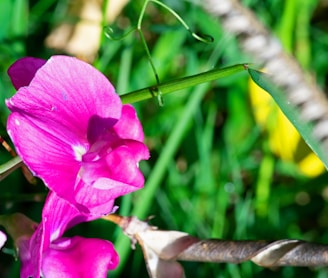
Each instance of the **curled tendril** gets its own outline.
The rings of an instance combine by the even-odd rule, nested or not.
[[[205,34],[198,34],[192,31],[191,30],[187,23],[172,9],[167,6],[161,2],[156,0],[149,0],[146,2],[151,2],[155,3],[164,8],[172,14],[183,26],[186,30],[190,32],[193,37],[198,40],[205,43],[212,43],[214,40],[212,36]]]
[[[165,9],[172,14],[195,39],[201,42],[206,43],[212,43],[214,40],[212,36],[206,34],[202,34],[191,31],[191,30],[187,23],[172,9],[158,0],[145,0],[141,11],[138,20],[137,26],[122,35],[117,37],[113,35],[115,32],[111,26],[104,26],[104,32],[106,37],[112,40],[120,40],[124,38],[136,30],[139,35],[145,51],[146,55],[151,67],[155,77],[157,85],[161,84],[158,75],[150,54],[149,48],[147,44],[141,28],[142,22],[145,12],[147,6],[149,2],[153,2],[153,3],[158,5]],[[160,107],[164,105],[163,97],[161,92],[157,87],[153,92],[153,96],[156,96]]]

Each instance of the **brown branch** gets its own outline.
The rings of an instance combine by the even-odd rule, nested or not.
[[[310,267],[319,266],[328,266],[328,245],[312,243],[298,240],[286,239],[274,241],[256,240],[233,241],[216,239],[201,240],[186,233],[177,231],[167,231],[159,230],[155,227],[150,225],[145,221],[141,221],[135,217],[124,217],[117,215],[109,215],[103,218],[117,224],[122,228],[124,233],[131,239],[133,249],[137,241],[141,245],[150,277],[165,277],[169,270],[172,278],[183,277],[183,272],[181,267],[176,261],[180,261],[214,262],[219,263],[241,263],[249,260],[263,267],[296,266],[306,266]]]
[[[9,144],[1,137],[3,136],[0,136],[0,142],[2,145],[12,157],[15,157],[16,155],[15,151],[11,148]]]
[[[328,245],[317,244],[296,240],[291,240],[287,239],[275,241],[231,241],[212,239],[214,240],[200,240],[190,246],[177,255],[177,260],[226,263],[240,263],[250,260],[263,267],[294,266],[306,266],[310,267],[317,266],[328,266]]]

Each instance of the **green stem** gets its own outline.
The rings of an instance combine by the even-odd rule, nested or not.
[[[23,163],[20,157],[16,156],[9,161],[1,165],[0,166],[0,181],[4,179],[6,177],[16,169],[23,165]]]
[[[146,54],[147,57],[153,71],[155,75],[156,83],[159,84],[159,77],[156,70],[155,66],[153,63],[149,49],[141,28],[142,22],[146,8],[149,2],[149,0],[145,0],[144,4],[140,13],[140,14],[137,25],[137,31],[140,37],[142,44],[144,47]]]
[[[123,103],[132,103],[148,99],[154,97],[156,97],[160,94],[164,95],[165,94],[180,90],[211,81],[225,77],[229,76],[235,73],[240,72],[246,69],[246,66],[243,64],[235,65],[220,69],[214,69],[209,71],[194,75],[177,79],[171,81],[165,82],[159,84],[128,93],[120,96]]]

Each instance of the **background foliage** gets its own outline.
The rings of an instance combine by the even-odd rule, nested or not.
[[[310,177],[301,173],[295,159],[285,160],[273,152],[268,129],[273,128],[279,136],[279,128],[274,120],[263,125],[257,123],[249,97],[249,80],[246,72],[213,82],[164,96],[164,106],[159,106],[156,99],[141,102],[134,105],[143,124],[147,144],[151,151],[151,159],[141,164],[147,181],[144,189],[118,200],[120,214],[128,216],[135,215],[144,218],[153,215],[152,223],[161,229],[180,230],[201,238],[248,239],[271,239],[294,238],[327,244],[328,202],[327,172]],[[247,58],[239,49],[234,38],[225,32],[217,21],[209,17],[196,3],[168,0],[163,2],[179,13],[194,31],[211,35],[214,39],[213,44],[205,44],[194,39],[168,12],[151,3],[147,8],[142,28],[161,82],[219,67],[248,62]],[[13,0],[1,0],[0,8],[0,135],[9,142],[5,127],[9,112],[4,104],[4,99],[15,93],[6,74],[7,68],[17,59],[24,56],[48,57],[65,51],[51,49],[45,45],[45,39],[56,25],[64,21],[73,24],[79,19],[67,16],[69,0]],[[282,40],[287,52],[294,54],[300,62],[318,81],[325,89],[327,81],[328,61],[326,51],[328,44],[326,8],[320,1],[274,1],[244,0],[245,4]],[[155,80],[139,38],[135,32],[119,40],[108,39],[103,32],[99,39],[100,47],[92,63],[107,76],[120,94],[155,84]],[[238,265],[222,264],[184,263],[187,277],[328,277],[327,269],[294,268],[288,267],[271,270],[262,268],[249,262]],[[121,267],[110,276],[125,277],[146,277],[146,270],[140,247],[131,253],[128,239],[114,225],[103,220],[79,225],[68,233],[105,238],[114,242],[121,255]],[[41,182],[36,185],[29,185],[21,172],[17,171],[1,182],[0,205],[0,214],[7,214],[19,211],[24,213],[36,221],[40,220],[42,202],[33,201],[33,194],[47,191]],[[114,36],[120,36],[136,25],[143,0],[129,2],[113,23]],[[9,241],[4,252],[0,254],[0,277],[18,277],[20,263],[7,253],[13,252],[13,246]],[[0,163],[10,160],[10,156],[4,149],[0,149]],[[286,141],[283,149],[290,151],[291,145]],[[308,152],[301,147],[295,151]]]

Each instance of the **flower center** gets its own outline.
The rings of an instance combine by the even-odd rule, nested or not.
[[[85,153],[86,153],[86,149],[85,147],[81,145],[76,145],[78,146],[73,146],[73,150],[75,155],[76,160],[78,161],[82,161],[82,158]]]
[[[79,173],[79,175],[83,181],[87,184],[91,185],[98,179],[102,177],[107,177],[109,169],[106,160],[106,156],[112,151],[111,144],[107,141],[99,140],[93,144],[87,152],[81,156],[81,167]]]

